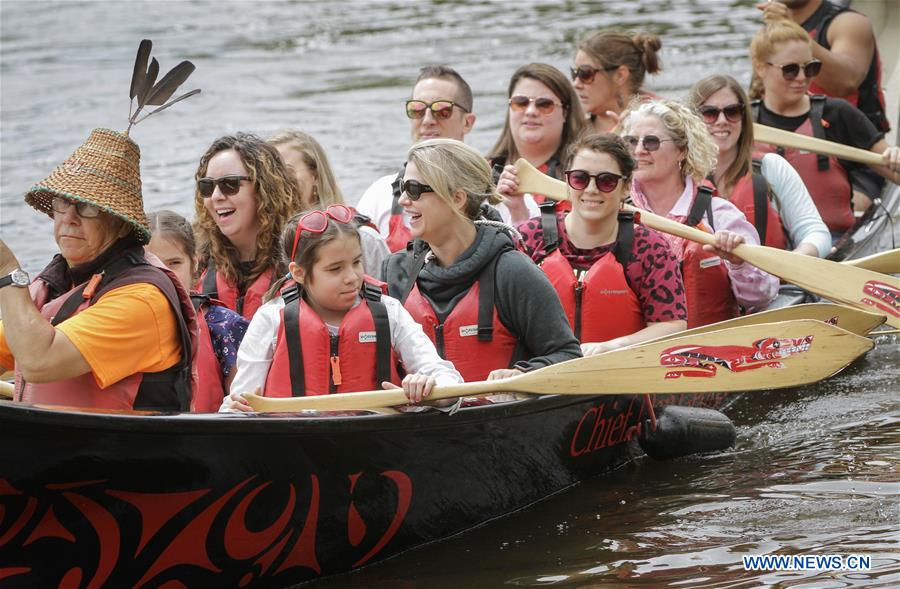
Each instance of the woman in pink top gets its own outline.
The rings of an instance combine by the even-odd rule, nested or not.
[[[741,313],[764,309],[777,293],[779,280],[729,253],[740,243],[759,244],[758,233],[738,209],[726,200],[713,196],[713,190],[703,181],[715,166],[717,150],[703,123],[695,113],[680,103],[662,100],[633,104],[623,118],[624,140],[631,148],[637,163],[631,194],[635,206],[715,234],[716,246],[704,246],[673,236],[667,237],[677,258],[681,260],[688,308],[688,328],[733,318]]]

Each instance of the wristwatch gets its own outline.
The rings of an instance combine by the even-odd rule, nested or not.
[[[27,272],[21,269],[15,269],[9,274],[0,278],[0,288],[2,288],[10,285],[22,288],[23,287],[27,287],[30,283],[30,278]]]

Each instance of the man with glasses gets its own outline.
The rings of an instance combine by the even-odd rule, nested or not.
[[[475,124],[476,116],[473,112],[473,98],[470,86],[453,68],[441,65],[430,65],[422,68],[415,83],[410,100],[406,102],[405,111],[410,123],[412,143],[435,138],[448,138],[462,141]],[[387,175],[375,181],[365,192],[356,206],[357,211],[371,219],[377,226],[392,252],[404,249],[410,238],[409,222],[399,205],[400,187],[403,171],[401,167],[400,172]]]
[[[848,0],[780,0],[761,3],[756,7],[763,12],[763,19],[767,22],[780,19],[789,19],[802,26],[813,40],[813,56],[822,62],[821,71],[809,89],[812,94],[821,94],[844,99],[860,109],[873,123],[878,130],[886,132],[891,129],[885,113],[884,98],[881,86],[881,63],[871,23],[868,17],[850,9]]]

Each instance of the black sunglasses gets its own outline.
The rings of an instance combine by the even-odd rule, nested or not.
[[[593,177],[595,185],[600,192],[607,193],[612,192],[618,185],[623,176],[609,172],[600,172],[593,175],[584,170],[576,169],[564,171],[568,185],[575,190],[583,190],[587,189]]]
[[[223,196],[234,196],[240,189],[241,182],[250,180],[248,176],[232,175],[217,178],[217,179],[206,177],[197,180],[197,189],[201,196],[205,198],[211,197],[214,191],[216,186],[218,186]]]
[[[710,105],[703,105],[698,108],[698,112],[706,123],[713,124],[719,119],[719,114],[723,113],[727,121],[732,122],[737,122],[741,120],[744,108],[741,103],[734,103],[721,108]]]
[[[818,75],[822,66],[822,62],[817,59],[813,59],[803,64],[796,63],[780,64],[782,65],[767,62],[767,64],[781,69],[783,78],[788,81],[795,80],[798,76],[802,67],[805,78],[810,79]]]
[[[571,80],[574,82],[577,79],[581,80],[584,84],[591,84],[594,80],[597,73],[601,71],[609,72],[618,69],[618,65],[601,68],[595,68],[589,65],[582,65],[577,67],[570,67]]]
[[[641,143],[647,152],[654,152],[658,150],[663,142],[670,141],[674,141],[674,139],[662,139],[655,135],[647,135],[641,138],[628,135],[622,137],[623,140],[632,152],[636,150],[639,143]]]
[[[459,104],[452,101],[445,100],[441,100],[429,103],[419,100],[408,100],[405,104],[407,117],[411,119],[419,119],[424,118],[427,110],[431,110],[435,119],[450,119],[453,107],[456,107],[466,113],[471,112]]]
[[[415,180],[406,180],[401,185],[401,189],[404,194],[406,194],[407,198],[412,201],[418,201],[423,194],[431,192],[435,192],[433,188],[426,184],[423,184]]]

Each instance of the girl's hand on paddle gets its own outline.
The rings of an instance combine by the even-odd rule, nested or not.
[[[522,196],[519,192],[519,181],[517,171],[514,165],[506,165],[498,180],[497,187],[497,191],[507,197],[516,196]]]
[[[732,264],[737,265],[743,263],[742,259],[730,253],[739,245],[745,242],[743,236],[733,232],[725,230],[721,230],[715,232],[715,246],[705,244],[702,248],[706,251],[715,253]]]
[[[390,382],[386,381],[382,382],[383,389],[395,389],[402,388],[406,396],[411,404],[418,404],[427,398],[430,394],[436,382],[435,377],[417,373],[405,375],[400,387]]]
[[[242,393],[232,393],[225,397],[221,406],[220,407],[219,412],[253,412],[254,410],[249,404]],[[253,394],[261,395],[261,390],[258,386]]]
[[[517,369],[496,369],[489,373],[486,380],[495,380],[517,376],[523,374],[523,372]]]

